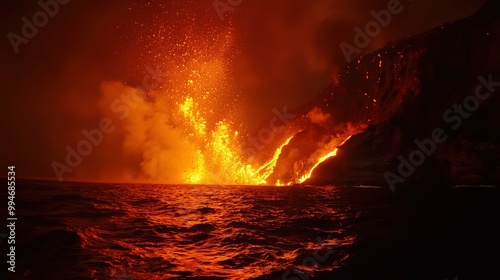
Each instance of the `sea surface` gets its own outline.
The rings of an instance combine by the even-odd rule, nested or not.
[[[455,279],[476,279],[480,275],[494,272],[498,263],[499,190],[492,188],[460,188],[432,194],[411,195],[412,199],[397,196],[385,188],[369,187],[350,188],[332,187],[214,186],[105,184],[38,181],[18,181],[16,193],[16,273],[8,272],[8,279],[294,279]],[[6,242],[1,242],[2,253],[7,251]],[[492,250],[493,259],[484,256]]]

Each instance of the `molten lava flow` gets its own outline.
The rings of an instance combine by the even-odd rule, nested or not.
[[[298,183],[302,183],[304,182],[311,177],[312,173],[318,165],[325,161],[325,160],[334,156],[336,156],[337,152],[338,152],[338,148],[335,148],[334,150],[330,152],[325,155],[321,156],[309,171],[301,177],[300,178],[298,181]],[[351,136],[349,136],[338,146],[342,146],[345,142],[351,138]]]
[[[335,150],[320,158],[317,163],[313,164],[315,165],[310,169],[308,173],[303,175],[299,180],[299,183],[303,183],[305,180],[309,179],[311,175],[314,170],[319,164],[323,162],[327,159],[331,157],[336,156],[338,149],[339,148],[335,148]]]
[[[261,177],[266,178],[270,176],[273,171],[279,157],[281,153],[283,148],[287,145],[288,145],[293,136],[287,139],[275,152],[272,158],[258,169],[258,171]],[[262,179],[262,181],[258,183],[261,184],[267,184],[267,183],[266,179]],[[280,184],[279,179],[275,184],[275,185],[280,186]]]

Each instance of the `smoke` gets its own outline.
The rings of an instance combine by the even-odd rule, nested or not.
[[[131,161],[139,161],[140,170],[130,170],[137,176],[134,180],[168,183],[182,183],[186,181],[186,171],[193,169],[197,155],[196,149],[186,140],[182,130],[173,126],[171,115],[168,110],[173,108],[166,107],[160,102],[149,102],[143,97],[144,93],[140,90],[122,84],[118,82],[104,82],[101,88],[102,96],[99,102],[102,116],[114,119],[118,130],[122,137],[122,141],[112,144],[120,147],[119,155],[123,157],[124,162]]]
[[[331,117],[331,115],[327,113],[323,113],[320,108],[315,107],[308,113],[308,117],[311,123],[316,124],[325,124]]]

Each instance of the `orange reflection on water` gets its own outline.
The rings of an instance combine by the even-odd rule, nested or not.
[[[167,279],[171,277],[218,277],[230,279],[246,279],[267,275],[288,269],[293,265],[299,266],[302,261],[317,252],[324,256],[329,246],[346,246],[353,243],[354,237],[347,235],[339,225],[349,217],[345,209],[338,205],[334,189],[315,187],[223,186],[186,185],[182,186],[155,185],[122,186],[101,192],[107,197],[114,197],[113,201],[95,205],[102,211],[111,213],[109,217],[104,217],[102,223],[94,222],[99,226],[83,227],[79,232],[85,241],[82,246],[87,250],[93,250],[99,261],[107,263],[114,274],[126,273],[138,279]],[[331,269],[338,263],[340,251],[335,251],[334,257],[321,264],[321,269]],[[102,278],[101,272],[95,270],[95,278]]]

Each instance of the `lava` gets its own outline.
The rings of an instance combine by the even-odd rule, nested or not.
[[[173,59],[159,62],[165,73],[165,82],[155,89],[148,92],[147,97],[143,99],[131,109],[130,116],[123,120],[125,131],[124,148],[126,153],[139,155],[142,159],[140,164],[143,172],[139,176],[141,180],[164,183],[203,184],[243,184],[247,185],[270,184],[275,182],[267,182],[268,177],[273,171],[283,148],[287,145],[295,134],[290,129],[286,130],[290,135],[284,135],[275,139],[285,139],[280,143],[270,143],[268,148],[253,156],[244,155],[242,144],[249,134],[243,121],[245,117],[239,115],[238,100],[238,94],[229,81],[230,74],[229,69],[231,54],[235,49],[231,30],[210,37],[186,35],[183,42],[175,44],[170,50],[168,57]],[[106,91],[129,91],[134,89],[127,88],[113,89]]]
[[[245,124],[249,117],[244,114],[245,99],[239,96],[239,89],[232,79],[233,59],[238,52],[233,29],[210,29],[204,33],[187,23],[181,32],[162,26],[162,34],[171,36],[158,41],[163,44],[158,50],[165,53],[155,56],[154,61],[162,71],[161,75],[163,79],[156,88],[149,91],[123,122],[124,137],[123,154],[140,159],[140,174],[131,175],[137,180],[160,183],[185,184],[256,185],[260,184],[281,185],[291,185],[303,182],[310,177],[313,171],[320,163],[336,154],[338,143],[343,139],[349,139],[347,134],[325,136],[330,140],[303,158],[295,159],[292,179],[272,175],[282,158],[287,158],[283,151],[297,135],[311,124],[323,125],[329,122],[331,115],[315,108],[303,117],[309,121],[292,121],[274,137],[272,143],[267,143],[265,148],[258,150],[256,155],[244,154],[244,142],[254,131]],[[129,87],[109,91],[131,91]]]
[[[327,159],[337,155],[338,150],[337,146],[333,151],[330,152],[325,155],[320,157],[310,170],[299,179],[299,183],[303,183],[304,182],[311,177],[312,173],[316,168],[316,167]],[[351,138],[351,136],[349,136],[338,146],[342,146],[345,142]]]

